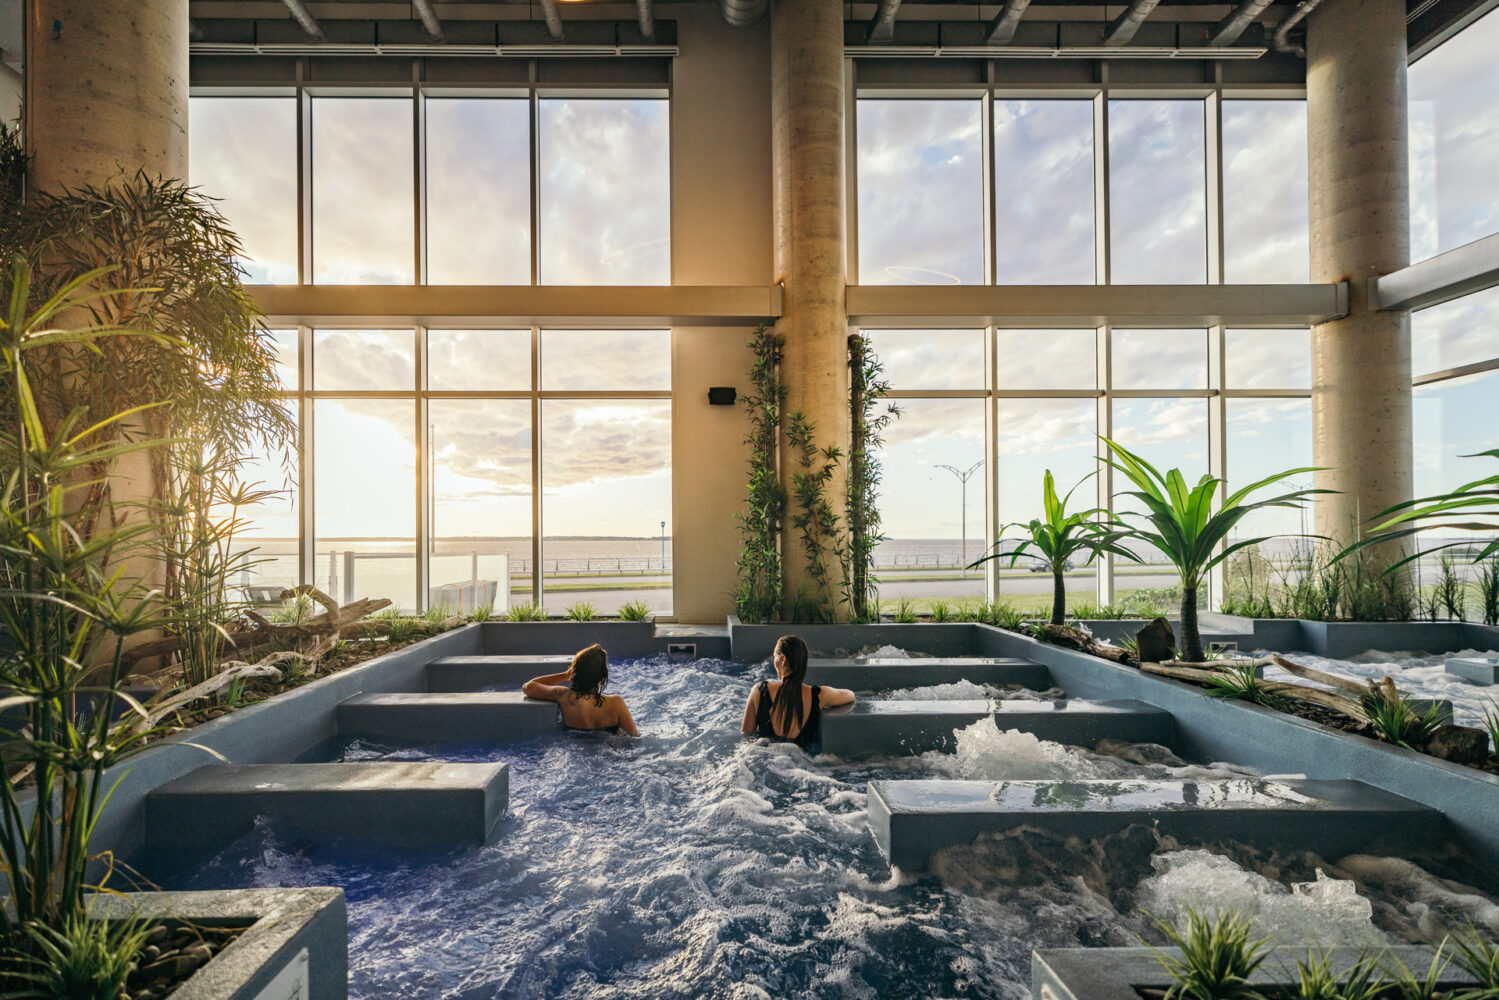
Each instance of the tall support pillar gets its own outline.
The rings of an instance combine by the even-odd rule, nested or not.
[[[1351,283],[1348,317],[1316,326],[1312,332],[1314,463],[1328,470],[1317,474],[1316,485],[1341,492],[1320,498],[1315,515],[1316,533],[1344,542],[1357,526],[1390,506],[1410,498],[1412,489],[1412,402],[1409,314],[1376,310],[1369,279],[1407,266],[1409,254],[1406,13],[1403,0],[1334,0],[1321,6],[1309,20],[1307,76],[1311,281]]]
[[[772,143],[776,273],[784,283],[783,312],[776,329],[785,339],[782,372],[788,392],[786,413],[802,412],[814,425],[818,446],[837,445],[845,456],[827,489],[827,497],[843,521],[846,493],[845,467],[851,432],[848,403],[845,186],[843,6],[838,0],[775,0],[772,11]],[[797,508],[793,494],[783,543],[787,601],[793,601],[801,588],[810,585],[807,557],[789,516]],[[781,468],[788,490],[802,454],[782,439]],[[842,577],[829,553],[825,558],[835,590]]]
[[[189,18],[187,0],[31,0],[28,5],[26,142],[34,158],[29,179],[36,189],[56,191],[59,187],[102,183],[119,172],[143,168],[150,174],[187,179],[188,77]]]

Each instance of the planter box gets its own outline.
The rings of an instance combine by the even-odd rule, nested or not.
[[[95,896],[91,902],[94,915],[104,918],[122,918],[134,915],[170,923],[174,921],[208,927],[243,927],[249,928],[174,991],[172,1000],[347,1000],[347,914],[343,891],[335,888],[305,888],[149,893]]]
[[[956,656],[975,655],[973,623],[794,624],[790,623],[744,624],[732,615],[728,617],[728,627],[734,662],[751,663],[769,659],[778,638],[789,633],[799,635],[806,641],[812,657],[831,657],[841,652],[853,652],[866,647],[892,646],[933,656]]]
[[[667,651],[667,639],[655,637],[655,622],[598,621],[582,622],[567,621],[501,622],[483,622],[479,653],[492,655],[505,654],[541,654],[572,653],[594,643],[604,646],[612,660],[656,655]]]
[[[1032,997],[1043,1000],[1140,1000],[1136,987],[1168,987],[1172,981],[1159,959],[1160,953],[1180,957],[1178,948],[1137,948],[1041,949],[1032,952]],[[1256,987],[1286,987],[1290,995],[1295,995],[1297,983],[1295,961],[1306,957],[1305,948],[1279,947],[1270,949],[1270,956],[1249,979]],[[1393,947],[1390,952],[1420,977],[1431,965],[1433,950],[1419,947]],[[1341,974],[1358,960],[1358,948],[1334,948],[1329,960],[1332,967]],[[1441,981],[1448,984],[1469,984],[1475,981],[1450,963]]]

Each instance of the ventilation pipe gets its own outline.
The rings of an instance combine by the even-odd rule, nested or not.
[[[867,39],[867,43],[879,43],[890,42],[893,38],[894,23],[901,4],[901,0],[879,0],[877,9],[870,23]]]
[[[1207,46],[1225,46],[1234,44],[1246,29],[1269,5],[1272,0],[1245,0],[1239,6],[1212,29],[1206,42]]]
[[[444,37],[442,26],[431,5],[430,0],[411,0],[412,5],[430,39],[434,41],[442,41]]]
[[[1306,59],[1306,53],[1304,46],[1291,44],[1288,39],[1289,32],[1320,5],[1321,0],[1301,0],[1293,11],[1283,19],[1273,32],[1273,44],[1277,51],[1294,54],[1299,58]]]
[[[760,21],[767,13],[770,0],[719,0],[721,12],[727,23],[735,27],[749,27]]]
[[[1160,0],[1132,0],[1132,4],[1111,23],[1103,43],[1106,46],[1123,46],[1132,40],[1140,27],[1158,4]]]
[[[644,41],[653,42],[655,37],[652,0],[636,0],[639,27]]]
[[[562,22],[556,0],[540,0],[548,31],[552,39],[557,42],[563,42],[565,35]]]
[[[990,23],[986,36],[986,44],[1003,45],[1012,41],[1024,13],[1031,0],[1007,0],[1002,10]]]
[[[319,42],[324,41],[324,33],[319,24],[301,0],[283,0],[286,6],[293,17],[310,37]]]

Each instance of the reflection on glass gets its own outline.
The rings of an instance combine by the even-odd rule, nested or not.
[[[882,468],[879,508],[886,539],[878,544],[875,555],[881,601],[904,597],[923,600],[935,598],[982,598],[985,592],[984,575],[980,570],[966,571],[961,568],[981,555],[984,547],[985,513],[984,428],[985,408],[983,399],[901,399],[902,416],[885,431],[885,445],[879,456]]]
[[[1309,246],[1306,102],[1287,100],[1225,100],[1222,108],[1224,251],[1225,282],[1232,283],[1306,283],[1309,279]]]
[[[1084,479],[1096,469],[1097,404],[1092,398],[1050,399],[997,399],[997,486],[1000,524],[1023,522],[1042,517],[1042,490],[1045,470],[1051,469],[1060,495],[1075,489],[1068,510],[1086,510],[1097,506],[1096,479]],[[1013,569],[1003,568],[1000,583],[1001,599],[1024,609],[1051,609],[1052,580],[1049,574],[1029,571],[1033,560],[1021,559]],[[1096,569],[1079,565],[1065,575],[1070,604],[1094,603],[1096,596]],[[1022,535],[1014,528],[1004,535],[1004,551],[1011,551]]]
[[[1412,316],[1412,367],[1414,375],[1422,375],[1490,360],[1499,355],[1499,288],[1490,288],[1449,302],[1414,312]]]
[[[546,390],[669,390],[671,378],[671,331],[661,330],[544,330],[541,334],[541,389]]]
[[[1190,284],[1206,282],[1206,191],[1203,101],[1197,100],[1118,100],[1109,102],[1109,163],[1112,283],[1162,283]]]
[[[861,331],[869,350],[882,364],[885,377],[892,388],[900,390],[933,389],[983,389],[985,385],[984,330],[865,330]]]
[[[432,399],[428,403],[432,542],[430,570],[431,602],[453,605],[492,602],[497,611],[509,607],[509,602],[532,600],[532,464],[531,405],[529,399]]]
[[[1490,13],[1411,65],[1408,77],[1412,260],[1421,260],[1499,231],[1499,185],[1493,184],[1495,165],[1499,160],[1499,65],[1493,54],[1499,47],[1499,13]]]
[[[1310,389],[1310,331],[1303,329],[1226,329],[1225,334],[1225,369],[1226,389]]]
[[[313,335],[313,388],[320,391],[413,390],[415,375],[415,347],[412,330],[314,330]]]
[[[657,285],[670,283],[670,195],[668,101],[655,99],[598,99],[546,98],[539,101],[539,278],[542,284]]]
[[[1097,380],[1096,355],[1096,330],[1000,329],[996,331],[997,389],[1095,389]]]
[[[284,455],[271,453],[262,441],[259,448],[238,469],[237,481],[255,492],[273,492],[259,503],[242,508],[237,515],[244,523],[233,538],[233,552],[250,552],[251,566],[230,584],[239,588],[237,597],[257,603],[279,603],[278,590],[297,586],[301,582],[298,557],[300,530],[295,454],[289,465]],[[296,422],[299,410],[297,401],[289,398],[284,404],[291,419]]]
[[[412,100],[408,98],[366,98],[324,97],[312,99],[312,199],[313,281],[324,284],[411,284],[414,280],[414,205]]]
[[[1416,387],[1414,391],[1413,449],[1416,496],[1429,496],[1495,473],[1495,463],[1491,458],[1464,458],[1494,447],[1492,430],[1496,416],[1496,401],[1499,397],[1499,372],[1486,372]]]
[[[1091,284],[1095,282],[1094,128],[1091,100],[996,100],[994,104],[994,137],[996,282],[1000,284]]]
[[[295,97],[192,97],[189,106],[189,150],[191,183],[205,195],[213,198],[241,242],[248,283],[295,284],[298,280],[297,106]]]
[[[281,387],[284,391],[296,391],[299,387],[298,375],[299,363],[299,331],[294,329],[274,329],[269,331],[268,344],[275,356],[275,367]]]
[[[528,391],[531,387],[531,334],[529,330],[428,330],[427,335],[427,361],[428,389],[435,391]]]
[[[1226,401],[1226,470],[1230,492],[1289,469],[1313,466],[1311,436],[1312,427],[1310,399],[1256,399],[1234,398]],[[1246,515],[1236,528],[1234,538],[1249,538],[1270,535],[1301,535],[1312,531],[1312,509],[1265,508]],[[1276,493],[1312,486],[1312,473],[1305,473],[1274,487]],[[1265,543],[1262,553],[1273,560],[1289,555],[1289,540]]]
[[[974,99],[954,100],[924,99],[916,100],[861,100],[857,102],[858,237],[859,280],[863,284],[972,284],[983,283],[984,197],[981,102]]]
[[[531,284],[529,102],[524,99],[463,99],[428,99],[425,104],[427,282],[433,284]]]
[[[416,454],[414,432],[415,403],[410,399],[320,399],[314,403],[313,465],[316,583],[342,604],[361,598],[389,598],[401,609],[417,608],[415,524]]]
[[[1207,389],[1207,343],[1205,330],[1117,330],[1112,330],[1112,380],[1114,388],[1131,389]]]
[[[671,612],[671,400],[548,400],[542,402],[542,497],[544,601],[551,613],[560,613],[571,604],[589,600],[602,613],[611,613],[629,599],[643,599],[658,615]],[[626,574],[631,585],[628,591],[610,588]]]

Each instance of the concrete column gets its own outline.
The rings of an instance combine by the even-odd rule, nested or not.
[[[1372,304],[1368,279],[1407,266],[1409,254],[1406,9],[1402,0],[1329,0],[1309,18],[1307,74],[1311,281],[1350,283],[1350,315],[1313,329],[1314,464],[1329,468],[1317,476],[1317,486],[1342,491],[1317,503],[1316,533],[1342,541],[1349,538],[1356,525],[1412,495],[1412,405],[1409,316],[1406,312],[1378,312]]]
[[[188,72],[189,21],[187,0],[32,0],[28,3],[27,92],[27,141],[33,156],[31,183],[41,190],[105,181],[122,169],[130,173],[143,166],[149,173],[185,180],[188,173]]]
[[[850,437],[848,402],[846,283],[843,6],[838,0],[775,0],[772,9],[772,143],[776,273],[784,283],[783,315],[776,328],[785,338],[783,374],[788,391],[787,413],[802,411],[815,425],[818,446],[838,445],[846,458]],[[783,545],[788,602],[806,582],[807,559],[788,516]],[[845,465],[841,463],[826,495],[842,521],[846,495]],[[782,476],[789,487],[801,454],[782,442]],[[826,559],[835,588],[842,577],[829,553]]]

